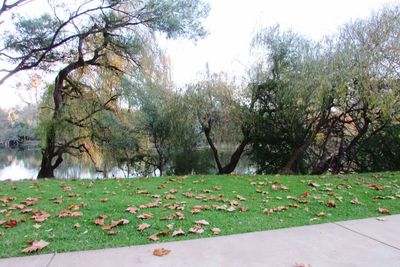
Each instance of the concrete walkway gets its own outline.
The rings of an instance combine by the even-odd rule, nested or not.
[[[271,266],[276,267],[311,266],[315,267],[326,266],[359,266],[400,267],[400,215],[386,216],[384,221],[380,221],[374,218],[316,225],[219,237],[185,241],[109,249],[42,255],[5,259],[0,260],[0,266],[14,267],[65,267],[76,266],[94,267],[115,266],[119,267],[130,266],[171,266],[175,267],[182,266]],[[163,248],[171,250],[171,254],[161,257],[152,256],[152,253],[155,248]]]

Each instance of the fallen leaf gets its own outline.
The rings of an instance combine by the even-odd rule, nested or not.
[[[383,190],[384,188],[384,186],[374,183],[368,183],[369,187],[373,188],[371,189],[379,190]]]
[[[334,200],[329,200],[326,205],[328,206],[326,207],[336,207],[336,204]]]
[[[152,225],[145,223],[141,223],[143,224],[139,224],[137,229],[138,231],[142,231],[150,227]]]
[[[375,218],[379,221],[386,221],[386,218],[379,217]]]
[[[155,256],[159,256],[159,257],[167,255],[172,251],[167,249],[161,248],[157,248],[159,249],[155,249],[153,252],[154,257]]]
[[[126,209],[124,210],[132,214],[136,214],[139,210],[138,208],[134,206],[131,206]]]
[[[217,191],[220,191],[221,189],[222,188],[218,186],[214,186],[213,189]]]
[[[42,222],[46,220],[50,217],[50,215],[44,211],[40,210],[36,211],[34,211],[32,212],[33,216],[31,218],[36,222]]]
[[[49,245],[49,243],[43,240],[39,240],[41,241],[33,241],[30,247],[28,247],[22,250],[23,253],[32,253],[42,249]]]
[[[196,214],[201,212],[201,209],[195,208],[191,210],[191,212],[192,214]]]
[[[243,197],[244,196],[239,195],[235,196],[241,201],[245,201],[247,199]]]
[[[306,191],[305,190],[302,194],[303,197],[308,197],[310,194]]]
[[[313,181],[308,181],[307,185],[313,187],[320,187],[320,184],[312,182]]]
[[[189,231],[190,233],[201,234],[204,232],[204,229],[201,228],[201,225],[195,225],[195,226],[189,229]]]
[[[236,207],[232,206],[230,206],[230,207],[226,209],[226,211],[231,212],[232,212],[236,210]]]
[[[390,214],[390,210],[389,210],[385,208],[378,208],[378,211],[382,214]]]
[[[200,220],[195,222],[196,224],[208,226],[209,224],[210,223],[205,220]]]
[[[172,234],[173,238],[175,236],[180,236],[185,234],[185,233],[181,228],[178,230],[173,232]]]
[[[112,221],[111,224],[111,228],[121,225],[124,225],[129,223],[129,220],[125,219],[121,219],[117,221]]]
[[[109,235],[117,235],[118,233],[118,231],[114,230],[110,230],[106,231],[106,234]]]
[[[171,230],[174,228],[174,224],[168,224],[167,227],[170,231]]]
[[[318,217],[322,217],[326,216],[326,213],[324,212],[317,212],[316,215]]]
[[[38,229],[42,226],[41,225],[36,223],[37,224],[35,224],[32,226],[36,229]]]
[[[138,215],[137,218],[140,219],[151,219],[153,218],[153,214],[151,213],[143,213],[145,214]]]
[[[221,229],[217,228],[214,228],[210,230],[212,231],[214,235],[219,235],[221,233]]]
[[[149,240],[154,241],[158,241],[159,240],[158,235],[157,233],[154,234],[149,236]]]
[[[103,203],[108,202],[109,199],[107,198],[101,198],[100,201],[101,202]]]
[[[80,224],[79,223],[75,223],[73,226],[75,229],[80,228]]]
[[[361,203],[358,199],[359,198],[356,198],[351,200],[351,204],[358,205],[362,204]]]
[[[18,222],[16,219],[10,219],[4,223],[4,227],[7,228],[12,228],[16,226]]]

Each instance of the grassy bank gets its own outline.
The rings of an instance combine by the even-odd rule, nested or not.
[[[378,174],[362,174],[337,177],[330,176],[202,176],[135,179],[89,180],[54,180],[11,182],[0,182],[0,257],[9,257],[23,255],[22,249],[29,247],[32,240],[44,240],[50,244],[36,253],[48,253],[143,244],[157,242],[198,238],[212,236],[220,230],[220,235],[224,235],[352,219],[400,213],[400,173],[382,173]],[[205,220],[196,226],[196,221]],[[178,235],[181,228],[184,234]]]

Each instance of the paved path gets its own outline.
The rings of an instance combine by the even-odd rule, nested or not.
[[[0,266],[19,267],[29,266],[34,267],[76,267],[81,266],[90,267],[159,266],[211,266],[256,266],[291,267],[299,265],[318,267],[323,266],[355,266],[400,267],[400,215],[386,216],[384,221],[379,221],[375,218],[323,224],[268,231],[194,240],[118,248],[66,253],[42,255],[5,259],[0,260]],[[165,248],[172,251],[169,255],[162,257],[153,256],[152,253],[155,248]]]

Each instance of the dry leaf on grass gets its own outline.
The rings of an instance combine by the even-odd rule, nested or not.
[[[118,231],[114,230],[109,230],[105,232],[108,234],[106,235],[117,235],[118,233]]]
[[[190,233],[201,234],[204,232],[204,228],[203,230],[200,225],[195,225],[195,226],[189,229],[189,231]]]
[[[157,248],[159,249],[155,249],[153,252],[154,257],[155,256],[159,256],[159,257],[167,255],[172,251],[167,249],[161,248]]]
[[[362,203],[357,199],[359,198],[356,198],[351,200],[351,204],[355,205],[359,205]]]
[[[139,224],[137,229],[138,231],[142,231],[150,227],[152,225],[145,223],[141,223],[143,224]]]
[[[132,214],[136,214],[139,210],[138,208],[134,206],[131,206],[126,209],[124,210]]]
[[[378,208],[379,213],[384,214],[390,214],[390,210],[385,208]]]
[[[195,222],[196,224],[208,226],[209,224],[210,223],[205,220],[200,220]]]
[[[12,228],[16,226],[18,222],[17,220],[13,219],[9,219],[8,221],[4,222],[4,227],[7,228]]]
[[[212,231],[214,235],[219,235],[221,233],[221,229],[217,228],[214,228],[210,230]]]
[[[181,227],[179,230],[173,232],[172,234],[173,238],[174,236],[178,236],[185,235],[185,233],[182,229]]]
[[[245,201],[247,199],[243,197],[244,196],[239,195],[235,196],[241,201]]]
[[[336,207],[336,204],[334,200],[329,200],[326,205],[328,206],[326,207]]]
[[[32,253],[42,249],[49,245],[49,243],[43,240],[39,240],[41,241],[33,241],[30,247],[28,247],[22,250],[23,253]]]
[[[153,218],[153,214],[151,213],[143,213],[145,214],[138,215],[137,218],[140,219],[151,219]]]

